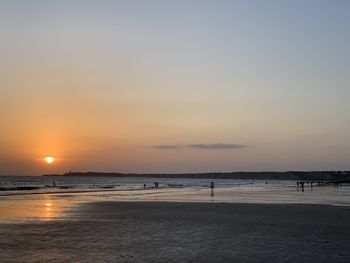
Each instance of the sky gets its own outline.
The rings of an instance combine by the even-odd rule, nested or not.
[[[0,175],[36,175],[74,171],[87,171],[155,173],[311,170],[350,170],[350,26],[350,2],[345,0],[227,1],[154,1],[63,1],[10,1],[0,0]],[[42,161],[47,155],[57,159],[51,165]]]

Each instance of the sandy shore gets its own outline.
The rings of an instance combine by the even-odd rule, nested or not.
[[[81,204],[59,220],[9,224],[0,224],[0,244],[1,262],[350,262],[350,209],[346,207],[312,205],[242,204],[149,202],[98,202]]]

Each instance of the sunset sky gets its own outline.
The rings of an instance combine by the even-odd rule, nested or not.
[[[341,170],[350,168],[350,1],[295,0],[285,1],[100,1],[24,1],[0,1],[0,175],[36,175],[74,171],[157,172],[182,172],[288,170]],[[55,162],[48,164],[43,159],[48,156],[55,157]]]

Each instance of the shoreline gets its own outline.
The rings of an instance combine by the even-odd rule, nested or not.
[[[348,198],[350,195],[350,187],[344,187],[336,188],[329,186],[324,186],[320,188],[307,188],[303,191],[295,187],[273,187],[269,188],[255,187],[228,187],[216,188],[214,191],[214,196],[210,196],[210,188],[193,188],[189,187],[179,188],[151,188],[145,189],[141,188],[135,189],[118,189],[71,191],[50,192],[38,193],[17,193],[0,195],[0,202],[5,203],[12,200],[43,200],[49,197],[54,200],[64,200],[78,202],[91,202],[96,201],[101,202],[105,201],[128,202],[167,202],[190,203],[221,203],[244,204],[303,204],[324,205],[350,207],[350,201]]]

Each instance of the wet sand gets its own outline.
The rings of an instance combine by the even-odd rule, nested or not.
[[[149,202],[97,202],[95,203],[83,203],[75,207],[63,217],[48,221],[29,221],[25,223],[0,223],[0,244],[1,262],[350,262],[350,207],[343,207],[319,205],[291,204],[237,204],[203,203]]]

